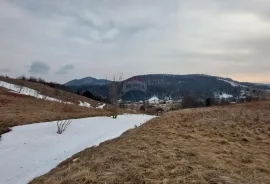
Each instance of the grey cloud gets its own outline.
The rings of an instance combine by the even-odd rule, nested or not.
[[[29,73],[38,74],[48,74],[50,70],[50,66],[46,63],[41,61],[34,61],[30,66],[28,71]]]
[[[270,0],[246,0],[244,4],[242,0],[191,0],[187,1],[171,0],[135,0],[105,0],[101,1],[89,0],[61,0],[53,1],[39,0],[12,0],[10,1],[0,1],[0,56],[1,66],[11,68],[14,73],[24,71],[24,61],[32,61],[36,58],[41,58],[47,61],[47,66],[36,69],[29,68],[29,72],[34,73],[38,71],[48,74],[50,67],[57,68],[56,72],[44,76],[51,80],[64,82],[68,79],[88,76],[90,72],[95,77],[100,78],[112,75],[114,73],[125,71],[126,78],[135,74],[146,73],[155,73],[164,72],[181,74],[186,73],[203,73],[223,76],[230,74],[232,78],[240,73],[248,75],[252,78],[253,74],[262,77],[261,73],[270,78],[270,74],[266,70],[269,66],[270,53],[267,51],[270,46]],[[64,66],[60,68],[62,61]]]
[[[265,19],[270,19],[269,14],[270,16],[270,10],[269,1],[267,0],[245,0],[245,2],[244,4],[242,0],[226,0],[228,1],[219,0],[219,10],[224,11],[235,12],[239,12],[254,13]]]
[[[0,72],[3,73],[7,73],[11,72],[11,70],[7,68],[0,68]]]
[[[75,68],[74,65],[70,64],[68,64],[60,68],[59,69],[56,73],[57,74],[68,74],[70,70],[73,70]]]

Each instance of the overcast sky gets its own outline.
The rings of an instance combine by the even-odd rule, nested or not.
[[[98,78],[111,78],[113,74],[123,73],[125,78],[138,74],[159,73],[182,74],[191,74],[200,73],[228,77],[241,81],[260,82],[270,82],[270,0],[264,0],[136,0],[0,0],[0,74],[15,76],[24,75],[28,76],[32,75],[41,77],[49,81],[66,82],[72,79],[90,76]]]

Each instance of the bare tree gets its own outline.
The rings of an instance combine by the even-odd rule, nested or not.
[[[113,118],[116,119],[118,114],[117,110],[118,106],[118,102],[120,98],[121,90],[121,83],[123,74],[118,74],[120,75],[114,75],[113,78],[112,82],[110,83],[108,87],[109,89],[109,97],[110,101],[113,106]]]
[[[71,123],[73,121],[69,120],[61,120],[57,121],[57,134],[62,134],[67,128]]]

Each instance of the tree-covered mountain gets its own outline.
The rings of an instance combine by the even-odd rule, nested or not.
[[[64,84],[66,86],[76,86],[91,85],[105,85],[109,83],[111,81],[104,79],[98,79],[91,77],[84,77],[86,78],[79,79],[75,79]]]
[[[138,91],[130,91],[126,93],[121,93],[122,100],[129,101],[134,101],[145,100],[150,98],[155,95],[160,99],[164,99],[169,97],[175,100],[180,99],[186,95],[195,95],[203,98],[220,96],[221,99],[224,96],[232,96],[236,98],[245,95],[250,95],[250,93],[256,94],[260,90],[266,89],[270,90],[270,87],[263,85],[259,85],[251,83],[238,82],[228,78],[224,78],[213,76],[199,74],[187,75],[179,75],[157,74],[151,74],[147,75],[141,75],[135,76],[126,80],[122,81],[122,84],[128,81],[133,80],[139,80],[147,85],[147,89],[146,92]],[[76,85],[71,88],[82,90],[88,90],[95,95],[97,95],[106,98],[108,95],[108,85],[98,85],[89,83],[91,84]]]

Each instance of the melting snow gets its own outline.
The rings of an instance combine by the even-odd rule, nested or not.
[[[96,109],[105,109],[103,108],[107,105],[105,104],[103,104],[101,105],[96,107]]]
[[[42,95],[37,91],[23,86],[17,85],[16,85],[2,81],[0,81],[0,86],[6,88],[10,90],[10,92],[18,93],[21,94],[35,97],[36,98],[43,99],[51,101],[63,102],[61,100],[50,97],[43,95]]]
[[[88,147],[100,144],[101,142],[120,136],[125,131],[141,124],[153,118],[153,116],[141,115],[121,115],[116,119],[108,117],[98,117],[73,120],[70,125],[64,133],[60,135],[56,133],[57,129],[56,122],[49,122],[13,127],[11,132],[4,134],[0,143],[0,184],[23,184],[28,182],[36,177],[46,173],[55,167],[60,163],[76,153],[81,151]]]
[[[159,98],[156,96],[151,97],[148,101],[150,101],[148,102],[152,104],[159,103]]]
[[[65,102],[61,100],[53,98],[48,96],[42,95],[37,91],[23,86],[17,85],[16,85],[2,81],[0,81],[0,86],[6,88],[10,90],[10,92],[26,95],[35,97],[35,98],[58,102],[63,103],[74,104],[70,102]],[[92,107],[91,104],[87,103],[88,102],[84,102],[78,101],[80,102],[79,106],[82,106],[90,108]]]
[[[88,102],[83,102],[79,101],[79,106],[88,107],[88,108],[92,108],[91,104],[87,103]]]
[[[222,99],[226,99],[234,97],[233,96],[233,95],[222,92],[220,95],[220,93],[216,93],[215,96],[217,98]]]

